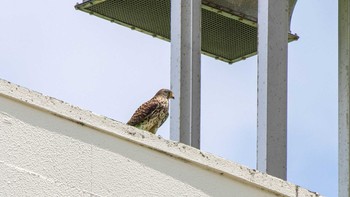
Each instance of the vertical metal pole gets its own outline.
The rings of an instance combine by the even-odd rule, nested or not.
[[[191,144],[193,147],[200,148],[200,125],[201,91],[201,10],[201,0],[193,0],[191,9],[192,13],[192,51],[192,73],[191,77],[192,85],[191,90],[192,92],[191,97],[192,95],[191,120]]]
[[[288,36],[289,27],[288,10],[289,0],[259,0],[258,3],[258,99],[257,142],[257,169],[280,178],[286,180],[287,176],[286,169],[287,171],[287,68]]]
[[[338,152],[338,173],[339,177],[338,182],[339,186],[339,197],[350,197],[350,121],[349,117],[350,113],[350,49],[350,4],[348,0],[339,0],[338,9],[338,26],[339,30],[338,41],[339,52],[338,71],[338,92],[338,122],[339,126],[338,145],[339,143]]]
[[[171,88],[176,98],[171,102],[170,127],[170,137],[172,140],[179,141],[197,148],[201,147],[200,146],[200,64],[201,38],[201,0],[172,0],[171,3]]]

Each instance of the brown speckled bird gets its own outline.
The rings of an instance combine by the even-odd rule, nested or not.
[[[160,126],[165,122],[169,115],[168,111],[169,107],[169,99],[174,99],[174,95],[173,95],[172,91],[171,91],[167,89],[160,89],[155,95],[155,96],[148,101],[142,104],[135,112],[127,123],[129,125],[137,127],[137,128],[145,130],[155,134]]]

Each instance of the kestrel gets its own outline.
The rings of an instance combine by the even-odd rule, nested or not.
[[[155,96],[148,101],[142,104],[135,112],[127,123],[129,125],[134,126],[140,129],[148,131],[154,134],[155,134],[160,126],[165,122],[169,115],[168,110],[169,112],[169,99],[174,99],[174,95],[173,95],[172,91],[171,91],[167,89],[160,89],[155,95]]]

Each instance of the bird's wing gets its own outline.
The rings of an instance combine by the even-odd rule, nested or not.
[[[159,103],[155,100],[150,100],[140,106],[135,112],[133,115],[127,123],[128,125],[135,126],[139,124],[153,114],[159,106]]]

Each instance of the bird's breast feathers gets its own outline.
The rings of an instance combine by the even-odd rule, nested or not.
[[[144,121],[142,121],[139,127],[141,129],[145,130],[150,131],[153,133],[155,133],[160,126],[164,123],[168,116],[168,103],[166,99],[165,102],[159,102],[159,106],[153,111],[151,115],[147,117]]]

